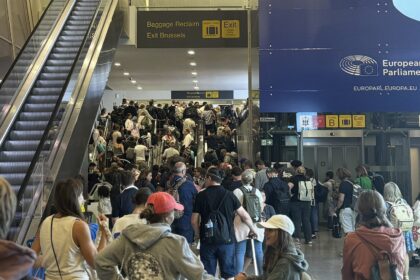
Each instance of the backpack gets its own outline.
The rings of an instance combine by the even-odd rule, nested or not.
[[[125,271],[127,275],[127,279],[134,280],[164,280],[163,271],[162,266],[154,256],[148,253],[142,252],[138,252],[131,255],[128,259],[125,266],[126,267]]]
[[[346,181],[351,184],[352,184],[353,188],[352,197],[351,210],[352,208],[355,212],[357,208],[357,201],[360,195],[364,190],[361,186],[357,184],[353,184],[351,181],[347,180],[344,181]]]
[[[403,231],[411,231],[414,224],[414,216],[412,208],[402,199],[400,199],[393,203],[387,202],[390,206],[387,211],[387,215],[395,228],[399,228]]]
[[[298,199],[301,201],[308,201],[310,202],[314,200],[314,187],[311,181],[299,181],[298,186]]]
[[[206,243],[218,245],[231,243],[233,240],[231,239],[230,232],[226,217],[220,212],[220,208],[230,192],[225,190],[225,194],[221,201],[216,209],[211,209],[208,219],[207,223],[204,225],[205,229],[205,235],[203,239]]]
[[[177,203],[180,203],[179,193],[178,191],[181,186],[186,182],[186,178],[184,177],[177,181],[174,185],[169,187],[168,192],[168,193],[172,195]],[[184,213],[183,211],[175,211],[175,219],[178,219],[182,217]]]
[[[259,198],[256,194],[256,188],[253,187],[251,191],[249,191],[244,187],[243,186],[239,188],[243,193],[243,205],[245,210],[246,210],[253,221],[255,224],[255,222],[259,222],[261,219],[261,213],[262,211],[260,202]]]
[[[377,249],[363,238],[360,234],[356,232],[356,234],[364,245],[365,245],[375,258],[375,262],[371,269],[371,277],[368,279],[375,280],[385,280],[383,279],[392,280],[399,280],[397,273],[397,265],[391,262],[390,253],[386,251],[382,250],[381,251]]]

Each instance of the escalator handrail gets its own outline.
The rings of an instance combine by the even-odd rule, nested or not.
[[[74,71],[78,63],[83,50],[88,39],[88,35],[89,35],[94,25],[97,14],[100,9],[100,5],[101,1],[99,1],[96,11],[92,17],[90,25],[85,34],[74,61],[70,69],[62,90],[60,94],[50,118],[41,139],[39,143],[36,151],[31,161],[31,163],[28,169],[21,186],[17,195],[18,206],[23,197],[32,174],[34,170],[39,157],[43,149],[45,143],[48,138],[49,133],[53,125],[56,116],[58,112],[63,98],[66,92]]]
[[[0,89],[1,89],[4,83],[8,78],[13,70],[17,62],[25,50],[28,44],[32,39],[33,36],[38,29],[39,26],[43,20],[50,7],[54,1],[55,0],[51,0],[46,8],[42,14],[40,18],[28,37],[24,44],[21,48],[18,54],[14,60],[12,64],[9,68],[6,74],[0,83]]]

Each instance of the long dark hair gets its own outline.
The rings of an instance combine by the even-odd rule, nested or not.
[[[290,234],[280,229],[276,229],[277,233],[277,240],[276,244],[273,245],[275,246],[267,246],[264,257],[265,262],[263,268],[265,272],[271,272],[279,259],[282,258],[285,253],[289,252],[291,248],[295,247],[292,237]]]
[[[58,213],[64,216],[71,216],[79,218],[84,220],[84,217],[81,211],[80,205],[78,199],[80,195],[81,195],[83,191],[83,187],[81,183],[77,180],[73,179],[68,179],[63,181],[58,182],[55,188],[54,195],[54,205]]]

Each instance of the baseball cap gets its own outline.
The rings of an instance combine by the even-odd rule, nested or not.
[[[287,232],[291,235],[292,235],[295,229],[293,222],[292,222],[288,216],[284,215],[275,215],[265,222],[263,222],[257,223],[257,227],[261,228],[276,229],[281,229]]]
[[[149,205],[153,205],[153,207],[155,214],[160,214],[167,213],[171,211],[176,210],[180,211],[184,210],[184,206],[176,202],[174,198],[169,193],[163,192],[157,192],[150,195],[147,200],[147,204]]]

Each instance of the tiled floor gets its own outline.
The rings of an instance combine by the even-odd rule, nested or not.
[[[341,279],[341,273],[342,259],[339,255],[339,253],[342,249],[343,239],[338,239],[332,238],[331,234],[326,230],[320,232],[319,237],[314,241],[312,246],[302,245],[302,250],[305,254],[305,258],[309,263],[309,274],[316,280],[335,280]],[[410,280],[420,280],[420,266],[414,268],[410,268]]]

